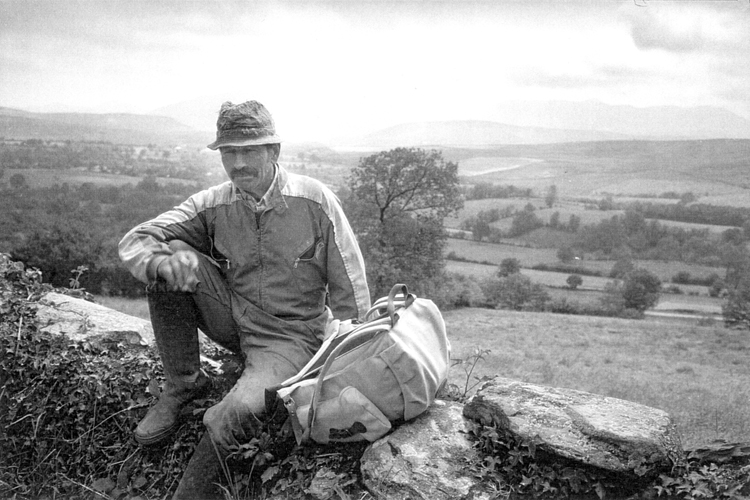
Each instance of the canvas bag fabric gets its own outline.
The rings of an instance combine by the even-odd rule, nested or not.
[[[450,360],[450,346],[441,314],[434,302],[411,295],[405,285],[395,285],[388,297],[377,300],[366,316],[364,323],[336,322],[318,353],[299,374],[275,388],[275,393],[287,409],[298,443],[310,440],[323,444],[331,442],[373,441],[385,435],[391,428],[391,421],[409,420],[423,413],[434,400],[437,393],[446,382]]]

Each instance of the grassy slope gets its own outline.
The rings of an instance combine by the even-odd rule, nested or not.
[[[496,375],[538,384],[575,389],[628,400],[663,409],[671,414],[683,436],[685,446],[690,447],[720,438],[732,441],[745,441],[750,428],[750,366],[748,359],[750,337],[746,333],[717,328],[690,326],[658,322],[478,309],[469,308],[445,312],[445,319],[455,358],[465,358],[477,347],[491,350],[491,354],[478,365],[473,375]],[[462,384],[466,378],[460,366],[451,369],[451,382]]]

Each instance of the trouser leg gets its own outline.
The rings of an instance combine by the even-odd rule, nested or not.
[[[133,433],[139,443],[146,445],[158,444],[167,438],[177,428],[180,411],[188,401],[200,395],[211,383],[200,368],[200,357],[198,327],[221,345],[235,351],[239,351],[238,329],[232,318],[228,298],[228,289],[218,269],[206,257],[199,255],[198,273],[200,282],[195,293],[169,291],[164,283],[157,283],[149,287],[148,296],[149,307],[154,334],[164,371],[165,385],[157,403],[149,411]]]
[[[226,453],[237,449],[242,444],[250,441],[255,435],[259,427],[260,418],[265,412],[265,389],[275,386],[299,372],[300,366],[290,363],[287,359],[269,352],[262,353],[248,353],[244,370],[239,380],[222,401],[207,410],[203,420],[214,442]]]
[[[163,366],[166,383],[166,391],[172,393],[178,393],[191,388],[196,381],[200,372],[200,356],[197,327],[198,323],[198,313],[192,294],[188,293],[159,290],[159,285],[152,287],[148,294],[149,310],[157,346]]]

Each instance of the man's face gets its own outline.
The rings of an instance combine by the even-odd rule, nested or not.
[[[274,171],[274,165],[278,156],[277,150],[270,146],[264,145],[255,145],[253,146],[226,146],[220,148],[222,163],[229,177],[236,186],[252,195],[255,199],[260,199],[268,189],[273,179]]]

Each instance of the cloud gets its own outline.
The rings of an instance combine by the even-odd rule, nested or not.
[[[631,29],[632,38],[637,47],[641,49],[662,49],[677,52],[690,52],[698,50],[704,45],[705,40],[701,23],[695,18],[682,19],[678,21],[672,16],[661,16],[654,14],[653,10],[645,15],[634,17]]]

